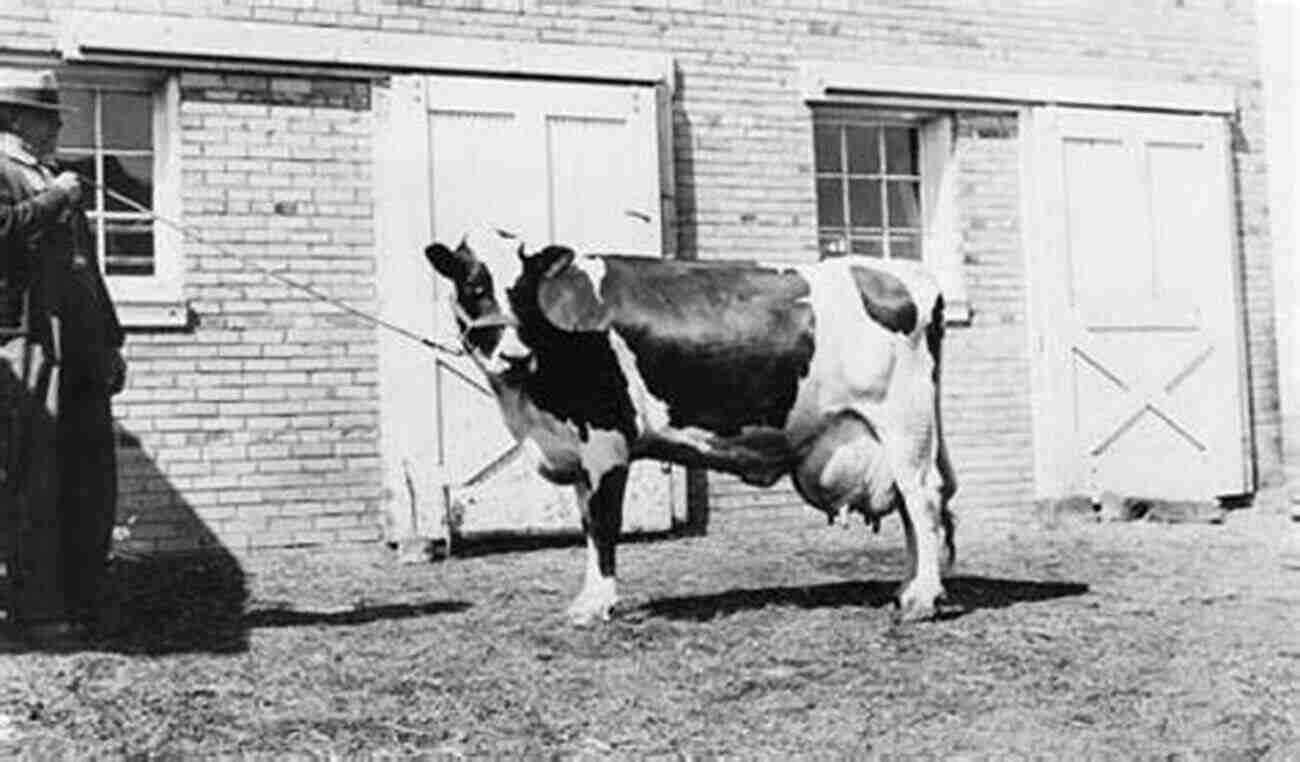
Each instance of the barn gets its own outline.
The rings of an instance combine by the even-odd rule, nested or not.
[[[1036,501],[1105,492],[1195,500],[1248,497],[1284,478],[1275,289],[1278,257],[1270,243],[1265,113],[1255,4],[1238,0],[919,2],[816,0],[573,2],[569,0],[25,0],[0,6],[0,65],[55,67],[77,112],[64,129],[62,150],[157,216],[101,194],[91,210],[109,283],[129,330],[130,385],[116,403],[120,434],[119,544],[134,552],[378,543],[420,548],[476,535],[576,530],[570,497],[538,480],[504,433],[493,403],[471,366],[260,273],[267,267],[419,336],[455,340],[444,284],[435,283],[419,253],[432,238],[451,241],[468,231],[505,229],[533,246],[556,240],[581,249],[707,260],[733,258],[807,262],[848,252],[925,261],[941,279],[949,302],[944,397],[946,434],[962,484],[959,511],[1030,510]],[[785,482],[761,491],[727,477],[641,464],[634,473],[628,531],[779,530],[816,521]]]

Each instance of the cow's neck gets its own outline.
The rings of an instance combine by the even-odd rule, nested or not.
[[[582,467],[580,448],[584,438],[576,425],[563,420],[535,404],[522,384],[489,377],[508,430],[515,439],[526,446],[538,460],[539,471],[546,478],[557,483],[576,483],[587,477]]]

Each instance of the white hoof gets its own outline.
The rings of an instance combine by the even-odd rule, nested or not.
[[[578,626],[586,626],[599,622],[609,620],[618,601],[618,597],[613,584],[585,588],[573,601],[566,610],[566,615],[572,624]]]
[[[900,623],[907,623],[934,620],[938,615],[938,602],[944,594],[944,589],[940,586],[929,589],[913,584],[899,591],[897,599],[898,607],[895,616],[896,621]]]

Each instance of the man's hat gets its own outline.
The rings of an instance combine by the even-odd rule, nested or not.
[[[58,85],[54,72],[50,70],[38,70],[14,68],[0,68],[0,104],[9,104],[50,111],[60,111],[69,112],[77,110],[68,106],[60,105]]]

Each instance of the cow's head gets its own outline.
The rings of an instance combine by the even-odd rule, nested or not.
[[[533,351],[521,338],[516,317],[511,310],[503,288],[504,279],[515,274],[519,268],[520,256],[512,253],[502,257],[500,251],[481,259],[463,238],[454,250],[437,241],[425,249],[425,256],[435,270],[454,285],[455,293],[452,304],[463,347],[489,377],[507,381],[526,374],[536,366]]]

